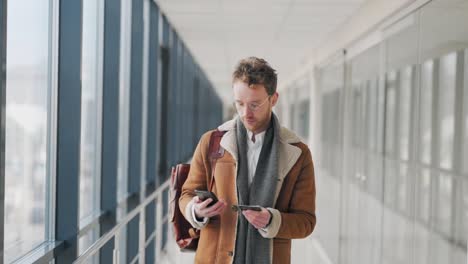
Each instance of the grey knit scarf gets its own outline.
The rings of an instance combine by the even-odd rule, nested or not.
[[[259,205],[265,207],[274,207],[274,198],[278,181],[278,160],[279,138],[280,127],[276,116],[272,114],[270,125],[266,132],[253,180],[249,189],[248,176],[247,145],[247,131],[240,119],[236,119],[236,132],[238,152],[238,161],[237,188],[239,204],[248,205]],[[243,215],[239,214],[239,219],[237,229],[235,254],[234,259],[234,264],[272,264],[271,239],[263,238],[255,227],[249,223]]]

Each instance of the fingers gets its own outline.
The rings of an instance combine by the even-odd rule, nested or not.
[[[218,215],[223,211],[227,204],[222,201],[218,201],[217,203],[212,206],[208,207],[204,209],[204,213],[205,213],[207,217],[211,217],[217,215]]]
[[[241,212],[245,216],[249,223],[251,223],[254,227],[258,229],[260,228],[264,228],[268,223],[270,219],[270,213],[264,208],[262,208],[262,211],[258,212],[259,211],[247,210]]]
[[[197,204],[195,200],[195,205],[194,203],[195,208],[195,212],[197,216],[202,217],[211,217],[217,215],[218,215],[224,210],[226,206],[226,202],[222,201],[218,201],[218,202],[211,206],[207,205],[213,200],[210,198],[202,202],[200,200]]]
[[[212,201],[212,199],[210,198],[207,199],[201,202],[200,207],[200,208],[204,209],[203,208],[209,207],[208,206]]]

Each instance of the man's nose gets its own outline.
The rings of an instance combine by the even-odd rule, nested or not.
[[[244,116],[248,117],[252,117],[254,113],[249,107],[244,107],[243,112]]]

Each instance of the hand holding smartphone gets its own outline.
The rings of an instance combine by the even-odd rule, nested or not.
[[[218,199],[214,193],[209,191],[201,190],[194,190],[195,194],[198,196],[201,201],[203,201],[209,198],[213,199],[211,200],[213,201],[208,204],[208,207],[213,205],[217,203],[218,201]]]
[[[262,207],[257,205],[232,205],[232,209],[236,211],[250,210],[257,211],[261,211],[262,209]]]

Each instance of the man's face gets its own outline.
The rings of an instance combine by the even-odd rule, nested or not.
[[[235,106],[243,124],[249,130],[256,134],[261,132],[267,129],[271,118],[272,108],[276,103],[278,98],[278,93],[269,96],[265,87],[261,84],[251,85],[251,88],[244,82],[238,80],[233,83],[233,87]]]

